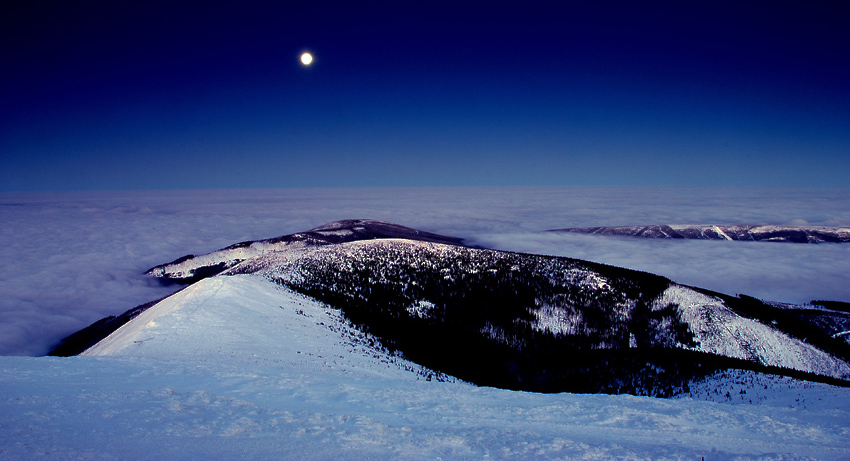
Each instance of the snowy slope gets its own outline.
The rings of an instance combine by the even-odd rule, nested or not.
[[[775,366],[844,379],[850,378],[850,365],[824,351],[755,320],[739,316],[721,300],[680,285],[672,284],[656,301],[655,306],[677,305],[683,319],[690,327],[698,344],[694,349],[700,351],[753,361],[764,365]]]
[[[82,354],[88,356],[146,357],[161,360],[189,360],[199,363],[236,362],[308,368],[316,372],[327,367],[343,373],[373,373],[381,369],[381,375],[404,372],[426,377],[433,374],[427,370],[391,356],[379,347],[374,339],[353,328],[341,318],[339,312],[311,299],[282,288],[260,277],[238,275],[214,277],[203,280],[167,298],[146,311]]]
[[[215,276],[190,287],[157,304],[82,356],[61,359],[0,357],[0,459],[201,459],[580,459],[841,459],[850,456],[850,390],[815,383],[753,404],[740,405],[691,399],[667,400],[628,396],[523,393],[477,387],[461,382],[441,382],[371,346],[368,338],[349,328],[333,311],[255,275]]]

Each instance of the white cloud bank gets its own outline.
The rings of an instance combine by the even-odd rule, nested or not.
[[[667,241],[539,232],[551,228],[588,226],[686,223],[815,225],[850,226],[850,189],[611,187],[557,187],[478,188],[318,189],[40,193],[2,193],[0,201],[0,355],[38,355],[46,353],[59,339],[101,318],[173,292],[141,274],[147,269],[189,253],[202,254],[239,241],[267,238],[305,230],[330,221],[348,218],[373,218],[467,239],[472,243],[503,249],[576,257],[658,273],[679,282],[731,293],[744,293],[771,300],[803,303],[814,298],[850,301],[850,245],[832,244],[816,245],[699,241]]]

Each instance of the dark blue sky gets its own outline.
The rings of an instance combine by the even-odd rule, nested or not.
[[[843,2],[735,1],[501,3],[375,2],[209,2],[199,4],[168,2],[28,2],[0,7],[0,190],[24,190],[447,185],[637,185],[850,185],[850,9]],[[313,52],[315,62],[306,69],[297,59],[303,51]]]

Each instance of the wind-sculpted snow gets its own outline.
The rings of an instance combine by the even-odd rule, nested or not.
[[[810,227],[766,225],[651,225],[647,226],[611,226],[555,229],[552,232],[563,232],[668,239],[730,240],[743,241],[761,241],[807,243],[839,243],[850,242],[850,228],[844,227]]]
[[[294,361],[318,369],[337,369],[349,373],[410,373],[429,380],[433,378],[444,380],[448,378],[389,354],[376,339],[353,327],[341,317],[339,312],[316,301],[270,283],[262,278],[243,275],[230,277],[216,277],[205,279],[158,303],[83,353],[82,356],[111,356],[156,358],[162,360],[190,360],[196,363],[214,363],[227,360],[277,366]]]

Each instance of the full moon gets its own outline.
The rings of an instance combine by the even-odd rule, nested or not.
[[[309,53],[307,53],[306,52],[302,54],[300,58],[302,63],[305,65],[310,65],[313,59],[312,55]]]

